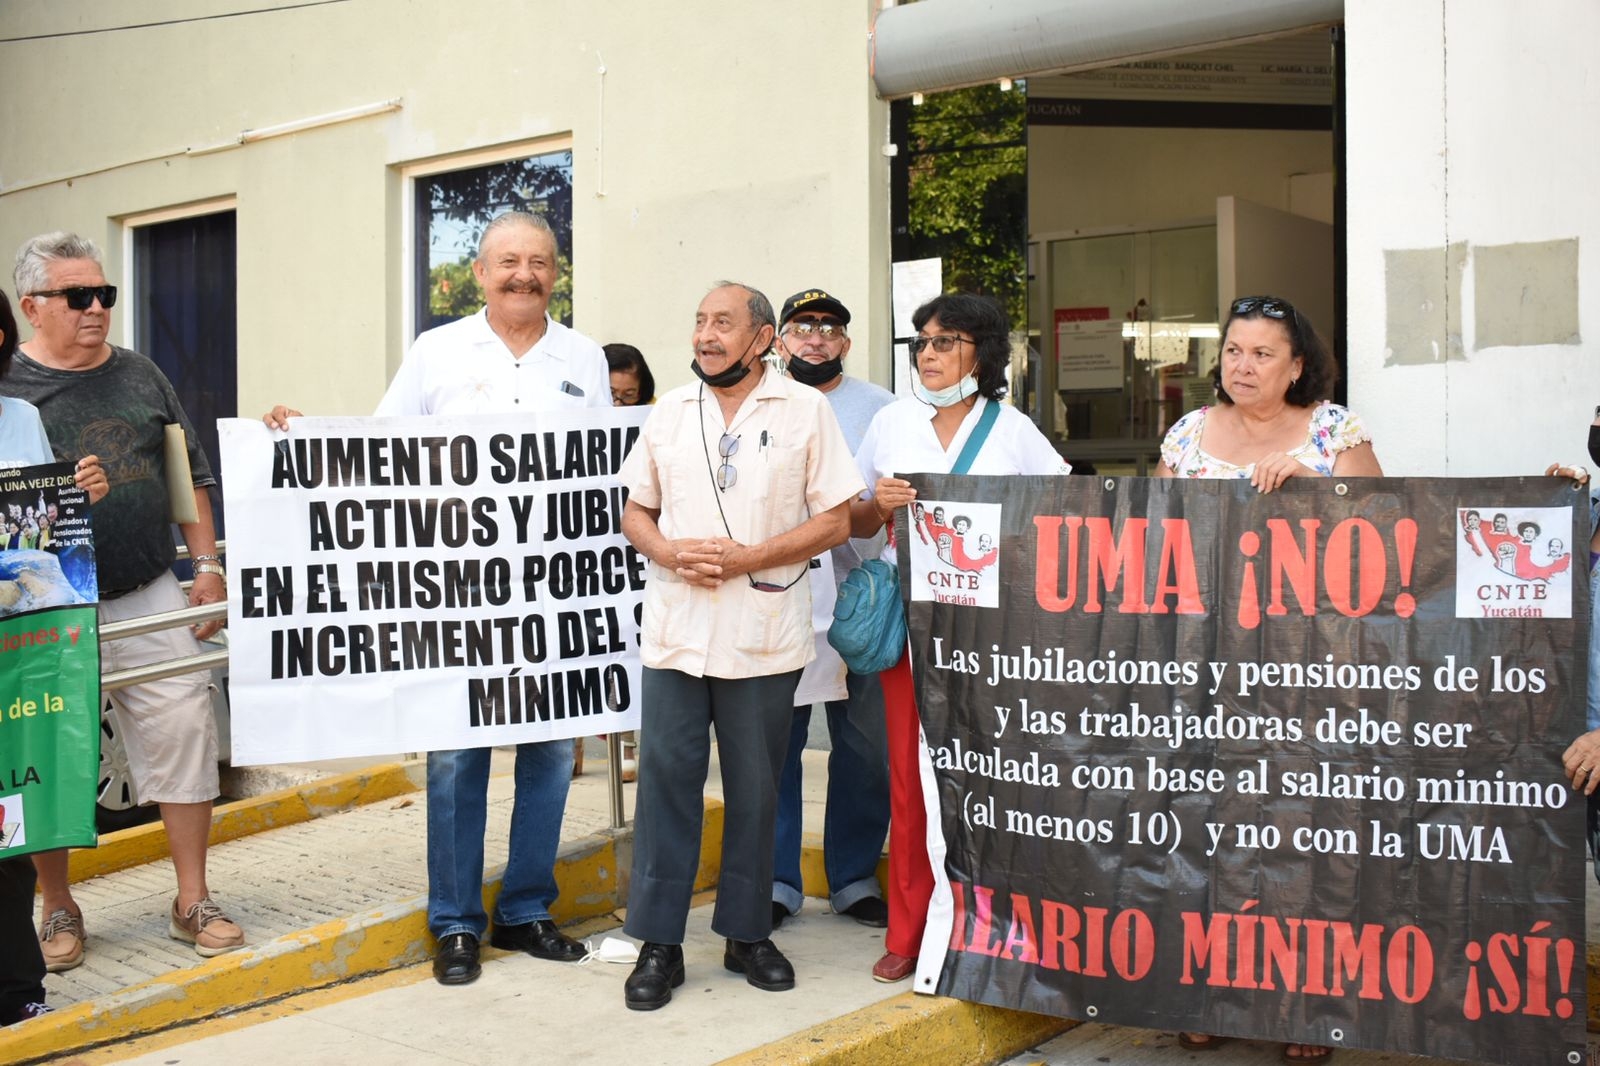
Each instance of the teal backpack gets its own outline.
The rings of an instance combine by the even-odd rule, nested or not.
[[[827,638],[851,672],[864,675],[875,674],[894,666],[906,649],[907,631],[896,568],[880,559],[870,559],[853,568],[839,587]]]

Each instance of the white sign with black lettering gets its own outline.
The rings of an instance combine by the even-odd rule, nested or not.
[[[647,561],[624,540],[620,525],[626,495],[615,476],[649,409],[618,408],[518,416],[295,419],[288,435],[272,433],[258,420],[219,421],[230,577],[229,618],[233,761],[240,765],[497,745],[633,729],[638,726],[639,620]]]

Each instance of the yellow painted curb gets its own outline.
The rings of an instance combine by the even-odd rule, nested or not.
[[[214,811],[209,843],[213,845],[270,829],[301,823],[330,814],[415,791],[424,784],[425,768],[420,761],[407,764],[391,764],[343,774],[231,803]],[[73,883],[169,857],[169,849],[164,827],[158,822],[103,835],[97,848],[74,849],[69,856],[69,878]]]
[[[426,895],[421,895],[347,918],[322,923],[263,944],[206,960],[191,968],[145,981],[130,988],[0,1031],[0,1062],[12,1063],[58,1055],[153,1032],[312,989],[429,960],[435,947],[427,928]],[[563,845],[555,868],[562,893],[553,912],[558,922],[613,911],[621,904],[613,894],[620,881],[614,836],[591,836]],[[492,908],[504,868],[495,870],[486,884],[485,901]]]
[[[908,992],[724,1061],[720,1066],[892,1066],[914,1061],[919,1066],[981,1066],[1006,1060],[1080,1024],[1072,1020]]]
[[[19,1062],[61,1054],[170,1027],[298,991],[426,959],[429,952],[425,897],[315,926],[264,944],[206,960],[187,970],[164,975],[0,1032],[0,1061]]]
[[[694,885],[697,890],[714,888],[719,880],[721,851],[724,828],[725,809],[722,801],[707,797],[704,801],[704,814],[701,843],[701,858]]]
[[[426,895],[418,895],[386,906],[284,935],[270,942],[202,961],[192,968],[168,974],[0,1031],[0,1063],[20,1063],[66,1054],[269,1002],[285,996],[429,960],[436,945],[427,929]],[[623,908],[632,848],[631,829],[597,834],[563,844],[555,868],[560,894],[552,911],[559,924],[611,913]],[[724,805],[716,799],[706,799],[698,887],[715,886],[720,868]],[[484,900],[491,913],[504,870],[502,866],[487,873]]]
[[[825,866],[822,835],[808,832],[803,835],[800,864],[803,895],[826,900],[831,896]],[[887,855],[883,855],[877,867],[876,876],[883,894],[887,899],[888,869]]]
[[[190,1027],[177,1027],[75,1053],[70,1059],[57,1059],[58,1066],[85,1066],[114,1063],[180,1046],[196,1039],[239,1030],[264,1022],[296,1016],[317,1008],[358,998],[379,991],[432,981],[431,966],[421,963],[306,992],[293,994],[256,1006],[229,1012]],[[580,940],[614,930],[619,922],[612,913],[604,917],[581,922],[567,929],[568,934]],[[485,958],[511,954],[506,951],[490,947],[485,949]]]

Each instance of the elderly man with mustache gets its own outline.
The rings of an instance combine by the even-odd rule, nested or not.
[[[493,219],[483,232],[473,270],[485,294],[486,306],[474,316],[436,328],[419,336],[375,413],[381,415],[520,413],[611,405],[608,364],[599,344],[551,319],[547,306],[559,273],[556,237],[541,217],[522,212],[508,212]],[[440,944],[433,971],[441,984],[466,983],[478,976],[478,942],[484,931],[482,872],[490,748],[430,752],[428,768],[429,925]],[[549,909],[558,893],[553,871],[573,763],[573,740],[518,744],[515,769],[516,792],[508,857],[490,943],[554,961],[577,961],[585,950],[555,927]]]
[[[742,283],[722,282],[699,303],[692,338],[694,381],[660,398],[620,472],[628,493],[622,532],[651,562],[642,622],[642,726],[632,879],[624,932],[642,942],[638,963],[624,986],[626,1008],[644,1011],[663,1007],[686,978],[683,944],[699,858],[710,736],[715,733],[725,801],[722,859],[712,930],[725,939],[723,966],[765,992],[794,988],[794,968],[771,940],[775,812],[801,670],[814,655],[808,570],[812,557],[844,542],[849,531],[849,504],[865,487],[825,394],[768,370],[761,357],[772,348],[777,320],[765,295]]]
[[[473,269],[487,304],[475,315],[427,331],[417,338],[375,413],[381,415],[521,414],[536,420],[540,412],[611,405],[608,363],[599,344],[553,320],[546,309],[559,272],[556,238],[542,217],[512,210],[494,218],[483,231]],[[440,944],[432,968],[440,984],[467,984],[480,976],[479,944],[488,923],[482,900],[486,798],[491,748],[433,751],[428,756],[428,820],[429,928]],[[509,855],[494,916],[491,945],[566,963],[583,958],[584,948],[557,929],[549,909],[558,894],[554,866],[573,763],[572,739],[518,744]],[[299,413],[279,405],[263,418],[269,427],[288,429],[286,419]]]

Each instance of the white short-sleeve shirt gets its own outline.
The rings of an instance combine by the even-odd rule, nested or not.
[[[417,337],[374,414],[381,415],[423,415],[511,413],[611,406],[608,362],[597,343],[546,316],[546,334],[520,358],[513,355],[487,322],[487,308],[476,314],[430,330]]]
[[[948,473],[953,468],[987,405],[994,402],[979,395],[947,448],[940,443],[931,422],[935,408],[914,398],[903,398],[879,411],[868,428],[856,456],[857,466],[867,486],[866,496],[871,499],[879,477],[902,478],[911,473]],[[1009,405],[1001,404],[999,413],[967,473],[973,475],[1067,474],[1071,468],[1031,420]],[[885,544],[881,557],[892,564],[897,560],[893,543]]]

